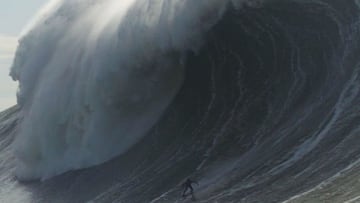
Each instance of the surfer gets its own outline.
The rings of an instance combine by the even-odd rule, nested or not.
[[[181,196],[185,197],[187,196],[186,193],[188,190],[189,189],[190,189],[190,193],[193,197],[194,196],[193,191],[193,190],[192,184],[194,183],[198,185],[199,185],[198,182],[192,180],[188,178],[182,185],[184,188],[183,195]]]

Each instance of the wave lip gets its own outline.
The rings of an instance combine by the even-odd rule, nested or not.
[[[187,50],[195,50],[201,43],[201,32],[220,16],[224,4],[216,1],[160,1],[154,2],[139,0],[118,1],[110,0],[99,2],[76,0],[78,1],[53,1],[42,14],[45,18],[39,18],[21,39],[10,75],[19,82],[18,102],[21,107],[22,120],[19,132],[13,145],[17,161],[16,175],[21,179],[45,179],[69,170],[84,168],[104,162],[126,151],[141,138],[159,118],[180,87],[183,79],[183,53]],[[208,19],[199,26],[198,22],[202,20],[202,14],[211,12]]]

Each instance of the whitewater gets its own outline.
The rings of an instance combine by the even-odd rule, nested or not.
[[[357,202],[360,195],[359,173],[360,163],[359,110],[360,94],[360,2],[356,0],[221,0],[52,0],[38,13],[23,31],[9,75],[19,83],[16,106],[0,113],[0,202],[189,202],[181,199],[181,183],[189,177],[198,181],[195,191],[198,202]]]
[[[11,74],[14,79],[18,79],[20,83],[18,99],[22,109],[23,119],[20,130],[14,143],[17,161],[17,177],[24,179],[40,178],[44,179],[72,169],[78,169],[104,162],[125,151],[143,136],[150,127],[156,122],[179,88],[182,81],[183,52],[196,46],[201,31],[211,20],[203,22],[198,26],[196,21],[201,21],[199,13],[207,15],[216,19],[220,14],[218,1],[193,3],[189,7],[190,1],[106,1],[94,2],[72,1],[51,2],[44,14],[47,18],[40,18],[29,32],[21,40]],[[189,29],[194,32],[181,33]]]

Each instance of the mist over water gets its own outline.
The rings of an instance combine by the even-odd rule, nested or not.
[[[56,201],[63,202],[179,202],[181,191],[179,186],[185,177],[198,179],[200,186],[194,189],[200,202],[317,202],[322,201],[343,202],[360,196],[357,184],[345,185],[340,181],[359,177],[350,172],[359,167],[360,152],[358,132],[360,76],[359,45],[360,23],[358,1],[327,1],[269,0],[265,1],[171,0],[131,0],[125,1],[59,0],[50,2],[22,36],[11,71],[11,76],[19,81],[18,106],[0,114],[0,132],[3,137],[2,158],[10,161],[0,168],[7,175],[2,178],[15,186],[14,193],[23,193],[18,185],[8,178],[13,171],[19,180],[41,179],[42,182],[27,186],[31,201],[38,202]],[[346,188],[347,193],[343,193],[341,188]]]
[[[17,175],[20,179],[47,178],[69,170],[87,167],[104,162],[125,151],[140,139],[158,119],[179,89],[183,79],[184,52],[197,50],[202,42],[201,38],[204,31],[217,21],[225,8],[226,2],[212,1],[138,1],[130,0],[118,2],[113,0],[99,1],[52,1],[42,11],[21,39],[11,71],[11,76],[20,82],[18,99],[23,119],[14,146],[16,156],[18,160]]]

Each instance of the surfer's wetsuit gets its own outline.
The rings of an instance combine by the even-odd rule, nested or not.
[[[189,179],[187,179],[183,184],[184,189],[182,197],[183,195],[183,197],[187,196],[184,194],[186,193],[189,188],[190,190],[190,194],[193,195],[193,189],[192,185],[193,183],[198,184],[196,181],[193,181]]]

